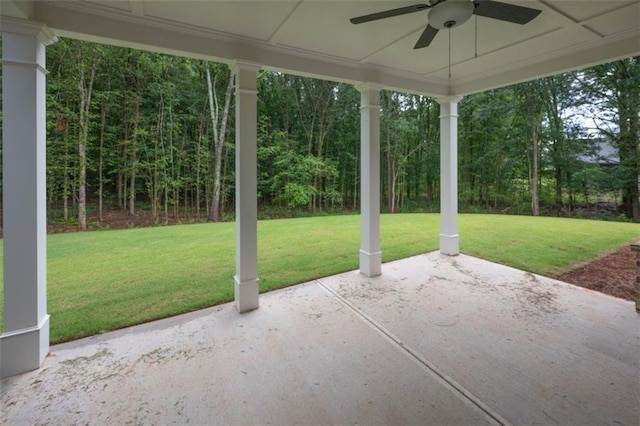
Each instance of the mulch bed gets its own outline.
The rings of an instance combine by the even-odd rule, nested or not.
[[[628,245],[618,250],[587,264],[578,267],[568,272],[556,277],[557,279],[600,292],[616,297],[634,301],[635,299],[636,261],[636,255]]]

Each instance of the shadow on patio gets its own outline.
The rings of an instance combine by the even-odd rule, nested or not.
[[[447,257],[435,252],[384,264],[382,277],[367,278],[354,271],[261,295],[261,309],[240,316],[229,304],[53,347],[42,369],[2,380],[0,423],[98,423],[341,424],[467,424],[500,423],[533,424],[638,424],[638,364],[640,319],[632,303],[468,256]]]

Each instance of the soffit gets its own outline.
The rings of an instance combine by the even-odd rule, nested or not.
[[[447,30],[441,31],[429,47],[413,51],[413,46],[429,20],[426,11],[358,25],[351,24],[348,18],[417,3],[412,1],[248,0],[222,1],[218,0],[180,1],[128,0],[29,1],[30,18],[44,23],[61,35],[227,62],[238,60],[256,62],[270,69],[347,82],[370,81],[394,89],[437,96],[466,94],[640,54],[640,2],[633,0],[565,0],[503,1],[543,10],[531,23],[523,26],[480,17],[451,30],[451,78],[449,78],[449,35]]]

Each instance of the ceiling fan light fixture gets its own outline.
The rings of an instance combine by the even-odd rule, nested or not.
[[[429,24],[436,29],[446,29],[461,25],[470,19],[474,10],[474,3],[468,0],[449,0],[438,4],[433,7],[428,16]]]

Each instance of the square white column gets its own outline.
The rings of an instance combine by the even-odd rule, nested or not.
[[[4,291],[4,325],[0,340],[0,376],[5,377],[38,368],[49,351],[49,316],[47,312],[46,263],[46,89],[45,46],[56,41],[55,36],[42,25],[28,21],[2,17],[2,51],[3,153]]]
[[[369,277],[381,275],[380,224],[380,94],[381,86],[368,83],[357,85],[357,89],[361,92],[361,247],[359,252],[360,258],[360,272]]]
[[[235,301],[236,310],[242,313],[259,308],[259,280],[257,274],[257,93],[257,72],[261,66],[256,64],[236,61],[233,68],[235,74],[236,116],[236,250]]]
[[[454,256],[459,254],[458,215],[458,209],[457,142],[457,106],[462,97],[449,97],[437,99],[440,105],[440,137],[441,195],[441,217],[440,250],[442,254]]]

